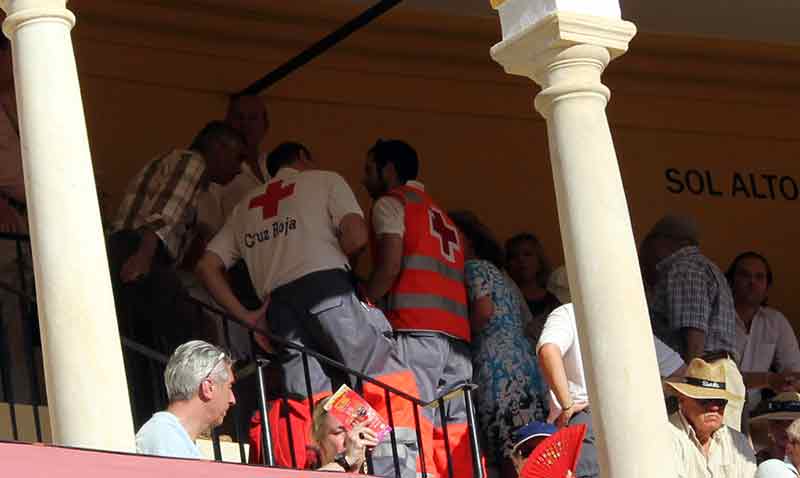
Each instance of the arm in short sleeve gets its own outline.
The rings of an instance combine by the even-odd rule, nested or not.
[[[337,174],[331,174],[328,205],[328,210],[333,224],[338,228],[343,218],[351,213],[363,217],[363,212],[358,203],[351,188],[341,176]]]
[[[140,213],[143,218],[143,226],[154,232],[165,243],[172,230],[184,216],[185,211],[190,205],[197,192],[205,171],[204,162],[194,155],[184,154],[177,162],[172,170],[165,170],[162,174],[169,175],[169,179],[163,183],[163,189],[157,192],[157,198],[152,204],[151,210]]]
[[[396,234],[402,237],[405,231],[404,229],[405,213],[403,205],[399,199],[389,196],[384,196],[377,200],[373,206],[372,215],[372,223],[376,235],[387,234]]]
[[[537,345],[537,353],[542,346],[549,343],[558,346],[562,356],[572,347],[575,341],[575,323],[574,312],[572,312],[573,304],[568,304],[557,308],[548,316]]]

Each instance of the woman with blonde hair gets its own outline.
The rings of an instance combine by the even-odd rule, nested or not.
[[[357,425],[348,432],[338,419],[328,413],[324,406],[331,397],[325,397],[314,406],[311,439],[314,444],[319,457],[317,469],[321,471],[335,471],[355,473],[365,473],[366,448],[376,447],[378,443],[376,434],[373,430],[363,425]]]

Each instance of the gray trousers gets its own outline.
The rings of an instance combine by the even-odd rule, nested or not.
[[[569,425],[583,424],[587,425],[586,433],[584,437],[582,446],[576,468],[576,474],[577,478],[594,478],[599,476],[599,468],[598,455],[595,437],[593,430],[591,415],[589,411],[585,410],[573,415],[569,421]]]
[[[361,302],[356,295],[348,273],[343,270],[327,270],[309,274],[273,291],[268,314],[268,322],[272,333],[294,343],[307,347],[370,377],[379,379],[384,375],[405,369],[405,365],[398,360],[396,343],[392,336],[392,329],[382,312]],[[289,398],[304,399],[330,393],[335,385],[345,383],[356,390],[358,380],[308,355],[305,361],[298,350],[283,348],[281,361],[285,389]],[[413,478],[416,474],[417,445],[415,432],[409,428],[394,426],[401,478]],[[375,476],[396,477],[390,437],[373,450],[372,459]]]

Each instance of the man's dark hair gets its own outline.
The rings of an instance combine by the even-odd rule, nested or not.
[[[371,155],[376,164],[378,171],[381,172],[386,165],[390,163],[393,164],[400,180],[403,184],[408,181],[417,179],[419,168],[419,162],[417,152],[407,142],[400,140],[384,140],[380,139],[369,149],[368,154]]]
[[[451,211],[448,215],[464,236],[467,239],[471,242],[473,250],[477,258],[488,261],[501,269],[504,267],[503,260],[504,258],[503,249],[493,236],[489,228],[480,221],[476,214],[470,211]]]
[[[235,142],[241,145],[245,144],[244,139],[240,133],[223,121],[215,120],[206,124],[195,137],[191,144],[190,149],[198,151],[202,153],[206,153],[211,145],[218,142],[223,141]]]
[[[267,172],[273,178],[282,167],[290,165],[302,157],[300,155],[302,151],[310,161],[311,154],[307,147],[297,142],[284,142],[277,146],[267,157]]]
[[[773,274],[772,269],[767,259],[762,255],[754,251],[746,251],[736,256],[725,273],[729,285],[733,291],[733,287],[735,275],[740,262],[745,259],[752,258],[760,260],[765,266],[767,277],[767,283],[768,287],[772,285],[773,279]]]
[[[506,257],[507,263],[511,256],[515,254],[516,249],[523,243],[529,242],[533,245],[539,264],[539,270],[537,274],[537,283],[540,287],[545,288],[550,275],[552,272],[552,267],[544,252],[543,246],[537,236],[529,232],[523,232],[515,235],[506,241],[505,245]]]

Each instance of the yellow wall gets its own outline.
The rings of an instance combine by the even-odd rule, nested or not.
[[[536,230],[556,264],[562,257],[544,123],[533,111],[534,85],[525,79],[509,77],[488,56],[489,47],[498,40],[499,27],[494,19],[452,18],[395,11],[266,92],[273,124],[265,147],[290,138],[307,144],[324,167],[344,173],[366,208],[368,198],[359,183],[365,150],[379,137],[403,137],[416,146],[422,159],[422,177],[445,208],[473,208],[502,239],[520,230]],[[702,225],[703,249],[724,269],[735,253],[747,249],[761,250],[771,259],[776,275],[771,300],[800,327],[800,298],[793,294],[793,275],[800,259],[791,245],[800,228],[795,220],[798,200],[749,199],[730,195],[732,173],[790,175],[800,188],[800,167],[795,160],[800,140],[796,125],[800,78],[800,55],[795,49],[779,46],[641,35],[632,42],[631,52],[610,66],[605,79],[613,93],[609,112],[634,224],[639,237],[666,211],[694,214]],[[173,145],[185,145],[205,121],[223,114],[226,94],[244,86],[357,13],[338,4],[289,5],[285,0],[229,0],[226,7],[184,8],[178,0],[154,2],[75,0],[69,3],[79,18],[74,37],[98,182],[109,195],[108,206],[114,208],[128,179],[148,158]],[[709,171],[721,196],[669,193],[666,169]]]

